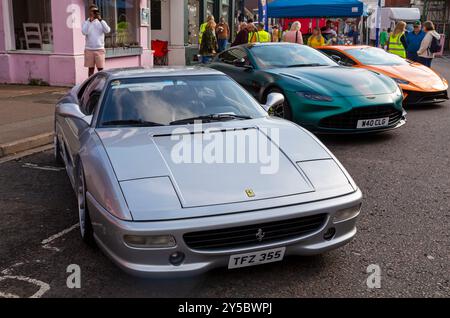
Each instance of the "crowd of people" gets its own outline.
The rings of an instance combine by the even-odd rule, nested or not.
[[[394,31],[383,29],[380,35],[380,44],[382,48],[391,53],[415,62],[418,62],[426,66],[431,67],[432,61],[435,57],[435,54],[441,51],[440,38],[440,34],[436,32],[434,24],[430,21],[428,21],[422,24],[420,21],[416,21],[413,25],[413,30],[409,31],[407,29],[407,24],[401,21],[396,24]]]
[[[246,22],[241,22],[237,27],[237,34],[230,47],[251,43],[278,42],[285,42],[301,44],[305,44],[314,48],[326,45],[350,45],[357,42],[359,35],[358,28],[355,23],[345,24],[343,33],[338,34],[338,29],[331,20],[326,21],[326,25],[321,28],[317,27],[312,30],[312,34],[306,39],[301,32],[301,23],[297,21],[293,22],[288,30],[283,32],[279,25],[272,25],[267,32],[264,24],[260,22],[256,23],[250,19]],[[440,50],[440,36],[436,31],[432,22],[428,21],[423,24],[418,20],[409,33],[406,29],[407,24],[403,22],[398,22],[393,31],[383,29],[380,35],[380,46],[389,52],[430,67],[435,54]],[[216,25],[214,16],[208,16],[207,21],[200,26],[199,39],[201,63],[209,63],[214,56],[227,48],[231,37],[230,28],[223,16]]]

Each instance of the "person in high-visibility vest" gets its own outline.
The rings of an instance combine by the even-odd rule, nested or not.
[[[203,35],[207,28],[209,22],[213,21],[214,23],[215,21],[215,20],[214,16],[211,16],[211,15],[207,17],[206,22],[200,25],[199,33],[199,37],[198,42],[199,40],[199,46],[201,46],[202,39]]]
[[[259,41],[260,43],[264,43],[271,42],[271,36],[269,32],[265,31],[264,26],[266,26],[262,23],[259,23],[257,28],[258,30],[257,32],[259,37]]]
[[[254,23],[248,23],[247,27],[248,33],[248,43],[253,43],[260,42],[259,35],[258,31]]]
[[[407,58],[406,57],[407,42],[405,34],[406,27],[406,23],[402,21],[398,22],[393,32],[390,34],[387,45],[387,50],[388,52],[399,56],[403,58]]]

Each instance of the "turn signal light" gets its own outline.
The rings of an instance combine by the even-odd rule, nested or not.
[[[333,223],[338,223],[346,221],[355,217],[360,214],[361,208],[361,204],[359,204],[359,205],[344,209],[337,211],[334,216]]]
[[[170,235],[147,236],[131,235],[125,235],[124,240],[126,244],[132,247],[139,248],[168,248],[176,246],[176,241],[174,237]]]

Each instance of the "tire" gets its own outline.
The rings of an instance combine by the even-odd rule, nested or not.
[[[82,164],[79,162],[77,170],[77,205],[78,211],[80,232],[82,240],[89,246],[94,246],[95,244],[93,229],[91,221],[87,204],[86,195],[87,190],[86,187],[84,171]]]
[[[54,160],[56,164],[61,165],[64,163],[63,159],[61,155],[61,147],[57,136],[55,133],[54,140]]]
[[[265,100],[267,100],[267,96],[272,93],[278,93],[282,94],[285,98],[285,99],[284,103],[278,106],[271,109],[269,113],[273,116],[279,117],[288,120],[292,121],[293,117],[291,108],[287,99],[285,95],[281,89],[277,88],[272,88],[267,92]]]

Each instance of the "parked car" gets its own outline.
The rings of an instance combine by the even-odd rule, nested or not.
[[[403,91],[404,95],[404,105],[431,104],[444,102],[448,100],[448,81],[431,69],[421,64],[407,60],[378,48],[367,46],[327,46],[318,49],[334,59],[341,64],[347,66],[371,70],[388,76],[397,82]]]
[[[280,94],[269,94],[267,104],[263,107],[235,82],[220,72],[208,69],[192,68],[164,69],[103,70],[73,89],[57,103],[55,117],[55,157],[64,162],[71,184],[76,192],[81,236],[88,243],[94,242],[118,265],[129,273],[145,276],[170,276],[198,274],[215,267],[227,266],[231,269],[278,261],[289,255],[309,255],[323,253],[348,243],[356,233],[356,220],[361,208],[361,192],[345,169],[317,138],[292,122],[270,117],[265,110],[284,100]],[[268,146],[276,150],[277,170],[262,172],[268,160],[213,161],[191,160],[187,151],[177,157],[181,140],[194,149],[214,136],[218,141],[246,137],[250,133],[265,145],[254,148],[252,143],[227,143],[222,153],[227,156],[239,151],[255,153]]]
[[[257,99],[262,103],[266,102],[268,95],[275,92],[283,94],[286,102],[272,110],[274,115],[293,121],[314,132],[339,133],[363,133],[387,130],[397,128],[406,123],[406,114],[402,106],[402,92],[396,83],[388,77],[374,72],[343,67],[325,55],[307,46],[287,43],[247,44],[232,48],[218,55],[210,66],[232,77]]]

